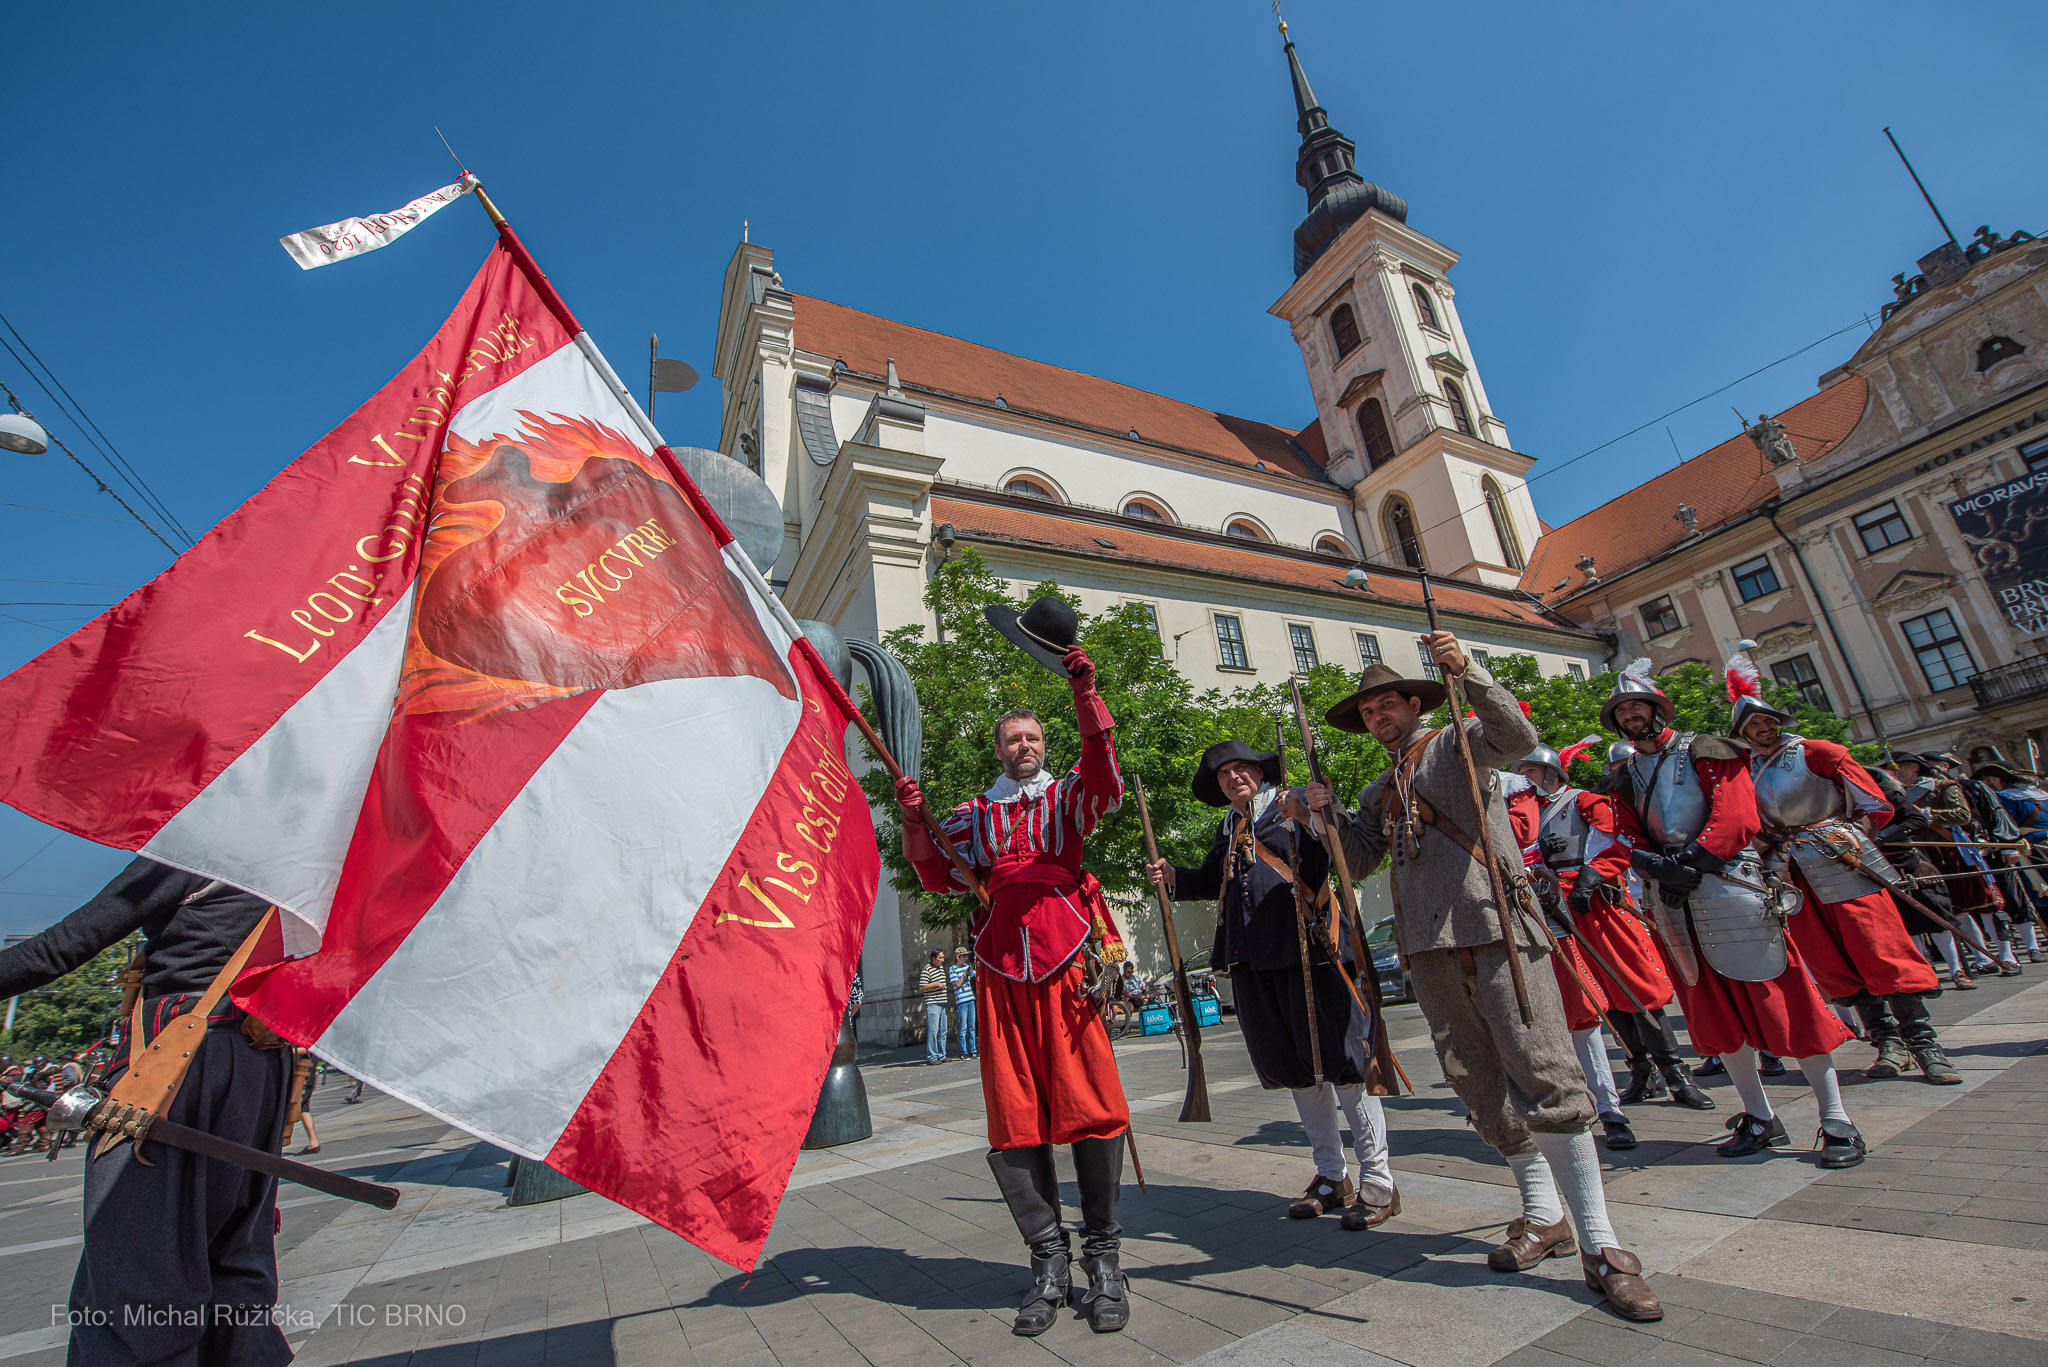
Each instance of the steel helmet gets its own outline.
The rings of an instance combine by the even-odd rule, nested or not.
[[[1615,709],[1624,702],[1640,701],[1652,704],[1660,725],[1668,727],[1675,715],[1675,706],[1650,677],[1651,662],[1646,656],[1631,662],[1618,677],[1612,692],[1601,708],[1600,721],[1608,730],[1620,730],[1614,719]]]

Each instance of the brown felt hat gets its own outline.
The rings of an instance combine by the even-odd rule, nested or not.
[[[1325,715],[1326,723],[1338,729],[1357,734],[1365,733],[1366,729],[1358,714],[1358,705],[1369,696],[1391,690],[1420,699],[1425,713],[1439,706],[1448,696],[1447,686],[1439,680],[1402,678],[1394,669],[1376,662],[1362,673],[1357,690],[1330,708]]]

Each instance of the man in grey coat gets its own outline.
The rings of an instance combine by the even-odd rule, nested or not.
[[[1423,727],[1423,717],[1448,697],[1443,681],[1403,678],[1382,664],[1364,673],[1358,689],[1326,713],[1332,727],[1371,734],[1388,750],[1390,767],[1362,791],[1356,811],[1339,819],[1351,867],[1371,871],[1388,855],[1397,940],[1445,1074],[1481,1137],[1508,1161],[1521,1191],[1523,1210],[1487,1261],[1496,1271],[1517,1272],[1579,1248],[1586,1282],[1622,1316],[1642,1321],[1661,1319],[1659,1300],[1643,1279],[1638,1258],[1619,1247],[1609,1219],[1590,1127],[1596,1113],[1575,1054],[1554,977],[1541,962],[1548,943],[1519,904],[1510,908],[1515,944],[1504,944],[1468,774],[1452,733]],[[1458,678],[1473,716],[1462,722],[1479,777],[1486,825],[1511,902],[1523,873],[1497,771],[1530,752],[1540,740],[1516,699],[1467,655],[1453,633],[1438,630],[1423,640],[1438,669]],[[1508,955],[1520,958],[1533,1022],[1522,1022]],[[1308,806],[1323,813],[1336,805],[1328,787],[1316,783],[1307,790]]]

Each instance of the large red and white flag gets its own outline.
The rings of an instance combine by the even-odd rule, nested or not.
[[[876,888],[879,861],[867,804],[843,758],[850,703],[536,269],[512,241],[498,245],[445,325],[402,373],[155,580],[0,683],[0,714],[15,718],[0,773],[0,797],[38,820],[257,892],[284,909],[286,960],[244,977],[236,996],[280,1032],[415,1105],[612,1197],[742,1268],[759,1255],[816,1101]]]

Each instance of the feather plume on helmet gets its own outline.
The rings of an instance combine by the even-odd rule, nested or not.
[[[1746,653],[1739,651],[1730,657],[1725,668],[1726,686],[1732,709],[1731,733],[1740,738],[1747,722],[1759,715],[1772,717],[1782,725],[1791,722],[1790,715],[1768,705],[1764,699],[1760,671]]]

